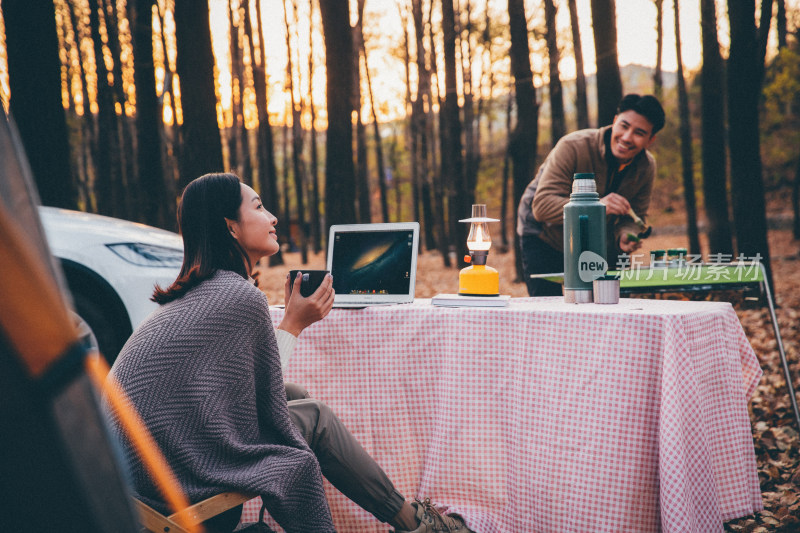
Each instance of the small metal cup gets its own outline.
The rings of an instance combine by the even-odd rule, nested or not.
[[[594,303],[599,304],[615,304],[619,303],[620,293],[620,283],[619,276],[613,275],[605,275],[599,278],[598,278],[593,281],[593,289]]]

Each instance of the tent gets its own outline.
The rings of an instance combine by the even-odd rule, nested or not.
[[[38,198],[20,140],[12,121],[4,112],[0,122],[0,450],[0,499],[3,510],[0,520],[5,531],[80,531],[137,532],[138,521],[125,488],[124,474],[115,448],[109,439],[96,388],[91,384],[85,365],[89,350],[80,340],[68,310],[70,303],[58,266],[49,253],[37,212]]]

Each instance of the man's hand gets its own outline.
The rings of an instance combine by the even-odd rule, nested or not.
[[[624,234],[620,235],[618,246],[620,250],[625,253],[630,254],[641,248],[642,244],[640,240],[638,241],[630,240],[625,232]]]
[[[626,215],[631,208],[630,204],[626,198],[617,193],[611,193],[599,200],[599,201],[606,206],[606,215]]]
[[[331,310],[334,300],[334,291],[332,285],[332,276],[327,274],[318,288],[311,296],[305,298],[301,295],[300,288],[302,281],[302,273],[292,280],[287,277],[284,288],[285,300],[285,314],[278,328],[286,331],[297,337],[308,326],[324,318]],[[290,283],[292,288],[290,292]]]

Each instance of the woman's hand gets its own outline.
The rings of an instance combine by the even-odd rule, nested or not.
[[[305,328],[327,316],[331,309],[334,301],[334,291],[332,285],[332,276],[327,274],[320,285],[314,293],[306,298],[301,295],[300,287],[302,282],[302,272],[293,281],[287,277],[284,288],[285,300],[285,314],[278,328],[286,331],[297,337]]]

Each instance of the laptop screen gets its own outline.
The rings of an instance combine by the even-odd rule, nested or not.
[[[333,277],[333,285],[337,301],[352,297],[357,300],[374,301],[413,301],[419,226],[415,223],[403,223],[401,224],[377,224],[333,226],[330,235],[328,265]]]

